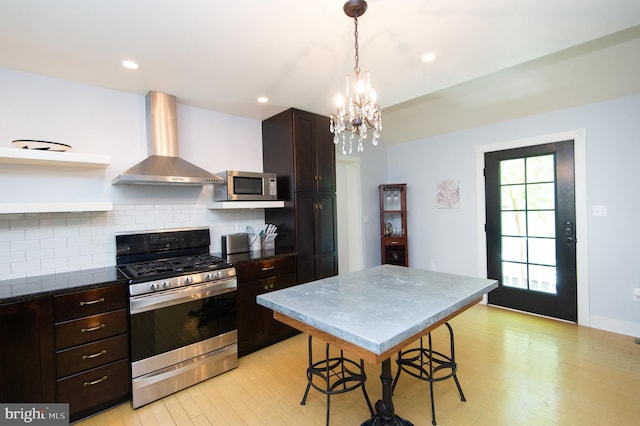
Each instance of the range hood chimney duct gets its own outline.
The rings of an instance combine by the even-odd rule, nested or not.
[[[177,109],[175,96],[159,92],[151,91],[146,95],[148,157],[144,160],[125,171],[112,180],[112,184],[178,185],[184,185],[193,186],[206,184],[223,183],[224,179],[180,158],[178,152]]]

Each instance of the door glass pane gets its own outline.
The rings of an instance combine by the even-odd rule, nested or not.
[[[530,281],[529,289],[546,293],[556,294],[556,267],[551,267],[535,265],[529,265]]]
[[[500,161],[501,250],[504,286],[555,294],[556,288],[556,275],[555,202],[555,156],[552,154],[539,156]]]
[[[500,161],[500,184],[503,185],[523,183],[525,182],[525,163],[524,159],[520,158],[520,159],[506,160]]]
[[[501,210],[521,210],[525,209],[526,205],[525,190],[526,186],[523,184],[519,185],[513,185],[503,186],[501,189]]]
[[[527,212],[528,234],[529,236],[538,237],[544,237],[555,238],[555,213],[552,209],[551,211],[533,211]]]
[[[554,163],[554,155],[552,154],[526,158],[526,179],[528,183],[541,182],[551,182],[555,180]]]
[[[505,212],[504,211],[501,213],[502,227],[502,235],[519,236],[526,236],[526,212],[515,212],[511,211]]]
[[[528,238],[528,261],[532,263],[548,265],[556,265],[555,239],[533,238]]]
[[[526,250],[526,238],[508,237],[502,237],[502,260],[513,261],[526,262],[527,257]]]
[[[555,209],[555,198],[554,183],[544,183],[540,184],[526,184],[527,192],[527,209]]]
[[[518,288],[527,289],[528,285],[527,284],[528,281],[527,276],[527,269],[526,264],[505,262],[502,262],[502,272],[503,274],[502,285],[509,287],[513,287]]]

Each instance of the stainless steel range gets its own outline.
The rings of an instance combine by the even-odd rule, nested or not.
[[[132,406],[136,408],[234,368],[238,366],[235,300],[237,283],[233,266],[221,258],[210,255],[210,236],[208,227],[149,231],[132,234],[116,233],[117,267],[130,281],[130,338],[132,381]]]

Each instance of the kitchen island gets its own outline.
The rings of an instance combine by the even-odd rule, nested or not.
[[[381,378],[383,399],[376,404],[377,415],[364,424],[381,425],[412,424],[395,414],[391,394],[391,356],[410,343],[479,302],[482,296],[498,286],[498,282],[493,280],[427,271],[391,265],[383,265],[360,271],[331,277],[258,296],[257,303],[274,310],[274,318],[372,363],[382,364]]]

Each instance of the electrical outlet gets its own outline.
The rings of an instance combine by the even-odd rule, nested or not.
[[[640,288],[634,288],[633,293],[633,300],[639,302],[640,302]]]
[[[241,223],[236,223],[235,226],[235,231],[236,233],[240,233],[244,232],[244,228]]]
[[[592,208],[593,217],[594,216],[607,216],[607,206],[598,205],[594,205]]]

